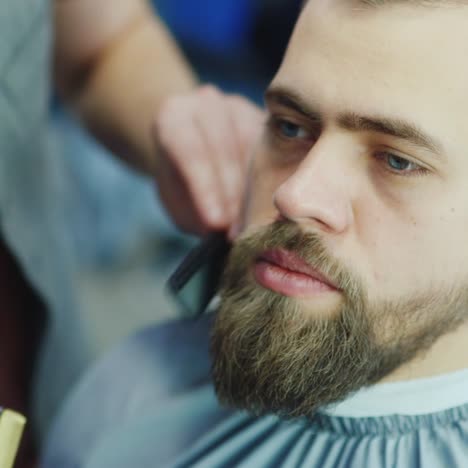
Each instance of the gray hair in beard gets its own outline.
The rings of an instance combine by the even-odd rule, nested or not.
[[[220,402],[228,406],[249,410],[255,414],[275,413],[286,419],[312,415],[317,408],[339,401],[362,387],[376,382],[432,345],[439,336],[455,328],[465,320],[464,306],[468,303],[467,295],[448,291],[442,296],[434,292],[415,296],[405,301],[388,301],[373,305],[369,303],[361,280],[329,255],[317,235],[303,232],[294,223],[278,221],[259,232],[239,240],[233,248],[224,274],[220,305],[212,332],[211,344],[213,381]],[[282,248],[295,252],[313,267],[326,275],[341,289],[343,298],[341,306],[331,314],[314,314],[312,303],[309,312],[296,300],[263,288],[256,283],[250,271],[254,261],[264,250]],[[448,314],[440,313],[440,307],[453,311]]]

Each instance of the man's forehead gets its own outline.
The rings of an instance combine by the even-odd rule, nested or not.
[[[412,14],[404,9],[379,9],[374,13],[357,14],[348,8],[341,8],[345,4],[350,4],[350,0],[310,0],[310,4],[301,15],[292,38],[286,57],[293,56],[297,64],[308,57],[316,58],[321,49],[327,55],[329,63],[341,63],[360,58],[369,65],[375,64],[380,67],[386,63],[393,66],[388,68],[395,69],[401,63],[407,61],[408,65],[417,63],[417,67],[435,63],[439,66],[447,68],[454,64],[457,68],[466,64],[466,57],[468,53],[468,9],[433,9],[417,10]]]
[[[448,69],[455,67],[458,75],[465,67],[468,74],[468,8],[434,8],[418,9],[408,12],[407,8],[378,9],[374,12],[360,14],[354,10],[341,7],[356,2],[348,0],[309,0],[309,5],[300,16],[285,58],[292,55],[297,64],[309,57],[316,58],[320,48],[328,55],[329,63],[341,63],[361,57],[367,64],[381,67],[386,64],[390,65],[388,69],[393,70],[406,61],[408,65],[413,65],[421,68],[429,64]],[[408,6],[414,2],[393,2],[404,5]],[[426,76],[429,80],[434,77]]]

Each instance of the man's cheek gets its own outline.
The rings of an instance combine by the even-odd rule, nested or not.
[[[277,189],[281,186],[283,179],[273,172],[257,172],[251,180],[251,186],[245,206],[244,227],[248,227],[251,225],[263,226],[277,220],[279,213],[274,204],[274,196]]]

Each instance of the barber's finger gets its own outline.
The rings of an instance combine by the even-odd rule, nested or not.
[[[203,221],[199,213],[199,209],[194,205],[191,194],[188,190],[183,177],[174,165],[163,163],[160,166],[156,179],[157,183],[156,188],[159,193],[159,197],[171,216],[173,222],[183,231],[199,235],[203,235],[209,231],[207,223]],[[178,196],[174,197],[176,191]],[[173,189],[177,186],[177,190]]]
[[[209,156],[217,172],[222,189],[224,204],[227,214],[232,218],[236,215],[241,194],[242,180],[243,176],[240,161],[242,157],[239,152],[229,106],[224,95],[212,87],[205,87],[200,93],[202,107],[196,115],[196,121],[201,134],[209,151]]]
[[[227,97],[231,110],[232,126],[235,136],[240,157],[238,159],[243,177],[242,176],[241,198],[237,213],[228,231],[228,237],[231,241],[235,240],[241,231],[245,214],[247,193],[247,185],[250,162],[255,153],[255,149],[260,141],[266,118],[265,111],[243,97],[238,95],[231,95]]]
[[[237,95],[229,95],[227,98],[231,111],[230,113],[237,143],[243,158],[243,162],[246,166],[252,155],[252,153],[262,133],[266,117],[265,111],[241,96]]]
[[[193,112],[176,111],[170,112],[157,122],[155,135],[160,147],[164,150],[159,156],[159,165],[164,164],[173,165],[177,173],[180,174],[182,183],[186,186],[188,192],[192,198],[193,204],[204,222],[215,229],[226,225],[227,219],[223,203],[223,194],[216,169],[208,157],[209,151],[193,119]],[[167,197],[172,199],[169,208],[173,210],[176,203],[187,203],[187,201],[179,198],[180,187],[171,187],[173,195]]]

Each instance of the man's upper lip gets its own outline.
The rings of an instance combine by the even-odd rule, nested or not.
[[[329,279],[319,271],[315,269],[304,261],[300,256],[293,252],[285,249],[272,249],[264,251],[260,256],[258,260],[263,260],[277,265],[282,268],[307,275],[332,287],[338,289],[336,285]]]

